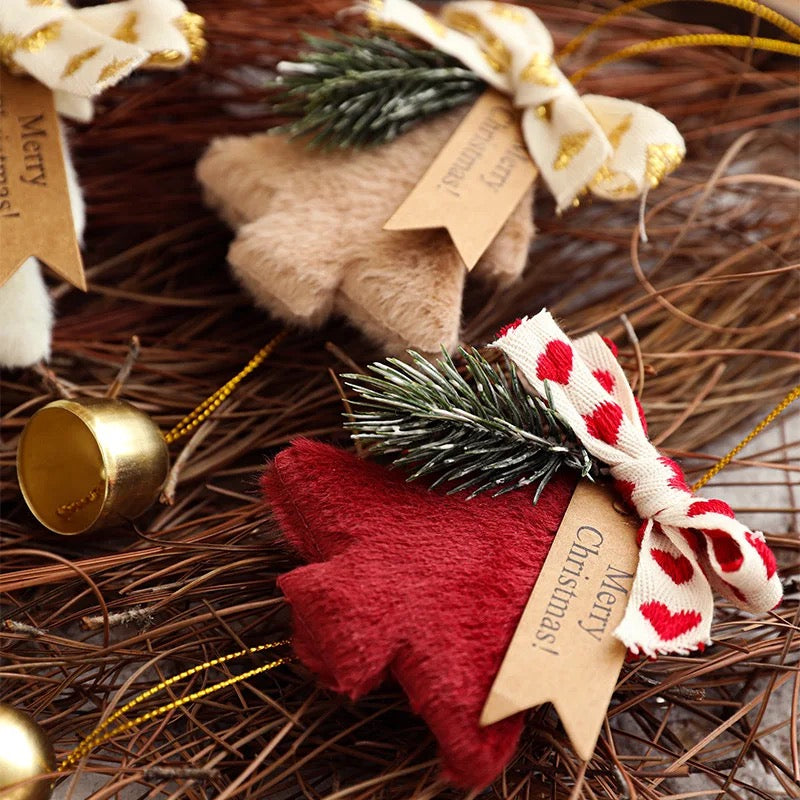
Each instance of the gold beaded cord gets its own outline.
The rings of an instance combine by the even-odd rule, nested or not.
[[[70,752],[66,755],[58,766],[58,771],[62,772],[77,763],[94,749],[117,736],[143,723],[160,716],[189,703],[195,702],[209,695],[261,674],[293,660],[291,656],[281,656],[237,675],[185,695],[123,722],[113,725],[118,720],[141,703],[173,685],[198,673],[206,671],[247,655],[256,655],[265,651],[279,647],[286,649],[290,643],[287,639],[249,648],[215,658],[194,667],[185,670],[145,690],[104,719],[97,727]]]
[[[163,436],[167,444],[171,444],[189,433],[214,413],[244,379],[267,359],[278,345],[287,335],[287,331],[282,331],[274,337],[252,357],[243,369],[190,412],[176,425]]]
[[[58,538],[45,535],[26,510],[15,480],[14,450],[29,415],[50,400],[87,393],[102,397],[124,363],[132,334],[141,338],[141,353],[121,392],[169,432],[200,399],[211,395],[281,327],[252,305],[224,266],[231,233],[203,203],[193,176],[196,159],[213,136],[259,132],[278,121],[266,111],[262,71],[296,55],[304,32],[356,31],[348,0],[192,0],[190,10],[206,17],[207,58],[180,73],[152,73],[114,87],[100,98],[93,124],[68,130],[89,213],[85,258],[90,291],[85,295],[57,282],[52,285],[60,316],[48,367],[4,374],[0,403],[0,561],[0,699],[32,714],[48,730],[60,762],[134,697],[183,673],[187,674],[113,719],[100,735],[128,726],[61,771],[59,792],[86,800],[124,796],[186,799],[460,800],[466,796],[440,783],[433,739],[390,681],[356,704],[325,691],[296,663],[247,674],[289,655],[284,649],[251,654],[256,645],[290,638],[288,612],[275,580],[298,564],[258,496],[257,478],[267,460],[298,435],[349,446],[335,374],[364,368],[377,354],[344,322],[291,336],[227,398],[225,413],[210,416],[183,448],[173,505],[158,504],[134,523],[95,536]],[[644,404],[654,440],[697,481],[727,450],[720,437],[736,441],[800,382],[797,91],[797,60],[784,54],[717,45],[657,50],[592,70],[579,90],[644,101],[672,119],[688,141],[686,162],[639,206],[595,201],[558,217],[545,190],[538,192],[530,266],[520,282],[493,296],[471,280],[465,295],[463,341],[480,345],[507,321],[548,305],[574,335],[596,328],[619,343],[623,364]],[[576,759],[550,708],[533,711],[517,756],[484,797],[505,800],[668,800],[691,796],[738,800],[790,798],[800,778],[799,736],[800,570],[797,409],[795,403],[703,489],[704,496],[753,480],[747,465],[759,467],[758,486],[750,486],[736,509],[746,523],[757,518],[778,558],[787,598],[772,614],[754,618],[718,601],[711,649],[690,658],[672,657],[626,666],[595,755],[586,767]],[[792,37],[741,7],[679,2],[624,13],[608,20],[559,63],[568,75],[639,42],[690,35]],[[541,0],[533,7],[554,35],[557,51],[617,5],[611,0]],[[249,651],[209,670],[187,671],[240,651]],[[203,697],[195,693],[246,675]]]

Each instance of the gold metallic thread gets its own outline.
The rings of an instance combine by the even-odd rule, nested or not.
[[[593,23],[585,28],[559,52],[558,57],[560,59],[572,53],[595,31],[606,26],[612,21],[617,18],[628,15],[634,11],[668,2],[670,0],[632,0],[613,9],[600,17]],[[785,17],[776,11],[755,0],[705,0],[708,2],[720,4],[739,9],[757,16],[769,22],[796,39],[800,39],[800,26]]]
[[[203,421],[209,417],[234,390],[240,382],[270,356],[279,343],[288,335],[288,331],[282,331],[273,338],[269,343],[259,350],[242,370],[188,414],[171,430],[164,435],[165,441],[169,444],[184,436]]]
[[[604,65],[655,51],[679,47],[722,46],[757,49],[800,57],[800,44],[768,38],[726,34],[688,34],[660,38],[632,45],[605,56],[577,71],[569,79],[575,86],[589,74]]]
[[[733,448],[706,472],[691,488],[696,492],[706,484],[731,462],[736,455],[794,402],[800,397],[800,385],[793,388],[767,416],[763,419]]]
[[[284,656],[238,675],[191,693],[111,728],[112,724],[140,703],[177,682],[246,655],[251,655],[290,644],[289,640],[280,640],[231,653],[211,660],[181,672],[149,688],[118,709],[101,723],[73,750],[59,764],[58,771],[62,772],[75,764],[93,749],[120,734],[154,718],[223,689],[263,673],[280,665],[292,662],[292,656]]]
[[[59,506],[56,511],[57,515],[66,519],[70,519],[75,513],[98,499],[103,489],[103,483],[99,482],[85,496],[76,501]]]

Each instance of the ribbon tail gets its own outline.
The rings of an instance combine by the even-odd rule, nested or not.
[[[59,115],[79,122],[87,123],[92,121],[94,114],[94,107],[91,99],[62,91],[56,90],[54,93],[55,104],[56,110]]]
[[[690,509],[691,521],[698,526],[694,529],[702,566],[712,588],[740,608],[756,613],[762,613],[770,610],[780,603],[783,591],[774,556],[765,541],[763,534],[751,531],[732,517],[733,513],[727,505],[717,500],[696,499]]]
[[[658,524],[648,519],[643,530],[639,563],[624,618],[613,634],[633,653],[654,657],[660,654],[686,654],[705,647],[710,641],[710,632],[713,615],[713,596],[711,588],[690,546],[663,532]],[[679,532],[669,531],[679,537]]]

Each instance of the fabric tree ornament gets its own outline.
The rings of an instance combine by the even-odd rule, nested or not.
[[[659,113],[638,103],[594,95],[580,96],[553,60],[553,39],[531,9],[502,3],[460,2],[443,4],[437,17],[407,0],[377,0],[356,5],[376,29],[407,33],[434,48],[423,52],[387,38],[342,37],[340,41],[311,40],[313,51],[278,65],[283,91],[274,110],[290,119],[283,131],[307,135],[302,143],[264,136],[217,140],[199,163],[197,173],[209,203],[238,232],[228,256],[236,276],[262,306],[284,320],[306,326],[318,326],[333,313],[343,314],[386,350],[452,350],[457,340],[464,265],[478,264],[478,275],[502,286],[521,272],[533,233],[530,216],[532,190],[524,188],[540,173],[562,211],[586,192],[611,200],[631,199],[654,187],[681,162],[686,149],[677,128]],[[488,93],[477,102],[456,146],[450,138],[464,112],[431,121],[430,115],[474,98],[481,84],[511,98]],[[482,124],[509,114],[515,132],[490,136],[479,130]],[[319,143],[351,150],[347,154],[314,151]],[[361,145],[387,142],[402,133],[402,137],[373,150],[357,151]],[[504,177],[490,185],[485,176],[495,170]],[[457,182],[460,191],[443,190],[449,179]],[[512,106],[521,112],[518,126]],[[462,185],[470,174],[475,184]],[[481,152],[493,154],[483,163]]]
[[[530,484],[506,493],[447,494],[327,446],[300,441],[278,456],[261,484],[287,539],[308,563],[278,581],[293,609],[296,653],[329,687],[355,698],[377,685],[388,674],[395,676],[440,743],[445,775],[460,786],[481,787],[492,780],[511,756],[522,724],[519,714],[481,729],[478,722],[492,683],[564,515],[578,470],[556,472],[535,503],[536,491]],[[504,328],[492,346],[501,350],[600,466],[604,464],[620,493],[643,520],[637,539],[640,555],[624,616],[612,634],[636,654],[688,654],[710,643],[714,588],[745,611],[761,613],[773,608],[783,594],[775,560],[761,533],[746,529],[723,502],[694,496],[678,464],[663,455],[648,441],[644,417],[610,345],[595,333],[571,342],[546,310]],[[381,409],[392,409],[407,370],[390,371],[392,359],[385,371],[373,369],[374,378],[349,385],[361,395],[351,427],[381,416]],[[452,447],[470,448],[469,426],[484,415],[484,405],[463,416],[464,444],[442,445],[441,468],[456,462],[455,480],[467,474]],[[433,385],[457,383],[447,364],[423,367]],[[521,399],[514,408],[491,417],[502,429],[519,415]],[[400,414],[387,422],[387,438],[401,433],[406,422]],[[411,444],[398,463],[421,473]],[[385,402],[368,400],[384,375]],[[484,379],[477,382],[481,393],[507,392]],[[463,410],[454,402],[448,418],[458,419]],[[477,395],[464,395],[468,404],[482,403]],[[530,437],[529,448],[543,447]],[[411,396],[399,408],[412,407]]]
[[[123,0],[102,5],[75,9],[65,2],[34,3],[27,0],[1,0],[0,5],[0,67],[20,75],[29,75],[52,91],[57,112],[63,118],[86,123],[93,117],[93,98],[140,67],[174,69],[201,57],[205,47],[201,17],[188,11],[180,0]],[[26,367],[49,357],[54,315],[38,259],[30,257],[0,287],[0,317],[4,321],[0,337],[0,367]],[[62,126],[61,132],[70,206],[78,241],[82,240],[85,224],[84,202]]]
[[[424,122],[389,144],[373,149],[330,152],[308,149],[306,142],[268,134],[217,139],[198,163],[197,172],[208,202],[237,233],[229,251],[229,262],[237,278],[261,306],[280,319],[302,326],[320,326],[333,314],[343,315],[383,349],[396,352],[411,348],[432,354],[443,345],[451,351],[458,341],[463,290],[466,270],[446,231],[383,231],[382,226],[425,172],[464,115],[463,109]],[[477,278],[495,286],[507,285],[522,273],[533,236],[532,190],[528,191],[473,271]]]
[[[480,712],[572,493],[575,477],[560,473],[545,488],[537,504],[532,503],[533,486],[495,497],[484,494],[467,502],[464,494],[450,495],[405,481],[405,476],[327,445],[301,439],[278,455],[261,484],[287,539],[308,563],[284,576],[278,581],[293,610],[295,652],[327,687],[356,699],[377,686],[391,673],[403,688],[414,711],[422,716],[439,742],[444,777],[462,787],[483,787],[494,779],[514,753],[525,720],[521,713],[485,728],[478,726]]]

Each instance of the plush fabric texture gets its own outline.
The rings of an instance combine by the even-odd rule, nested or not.
[[[0,368],[28,367],[50,356],[51,336],[54,318],[51,300],[37,259],[29,258],[0,288]],[[67,142],[62,130],[62,148],[64,153],[69,200],[78,241],[82,240],[85,224],[85,206],[75,170],[73,166]]]
[[[237,233],[228,254],[235,275],[261,306],[287,322],[306,327],[320,326],[333,314],[342,314],[386,351],[400,352],[410,347],[428,353],[438,352],[441,344],[452,350],[458,342],[465,268],[446,231],[382,231],[382,227],[427,169],[466,112],[460,109],[421,124],[389,144],[367,149],[327,152],[310,149],[306,142],[269,134],[216,139],[198,163],[197,174],[207,201]],[[506,285],[522,273],[533,236],[532,194],[529,190],[472,273],[494,285]]]
[[[493,780],[513,755],[524,722],[521,713],[483,729],[478,725],[481,710],[573,491],[574,477],[559,474],[545,489],[537,505],[532,504],[533,486],[496,497],[485,495],[472,499],[428,490],[423,484],[407,482],[402,474],[324,444],[301,439],[279,454],[262,479],[262,488],[287,540],[308,563],[283,576],[279,583],[293,610],[295,652],[327,687],[356,699],[392,675],[406,692],[413,710],[422,716],[439,742],[444,777],[461,787],[483,787]]]

